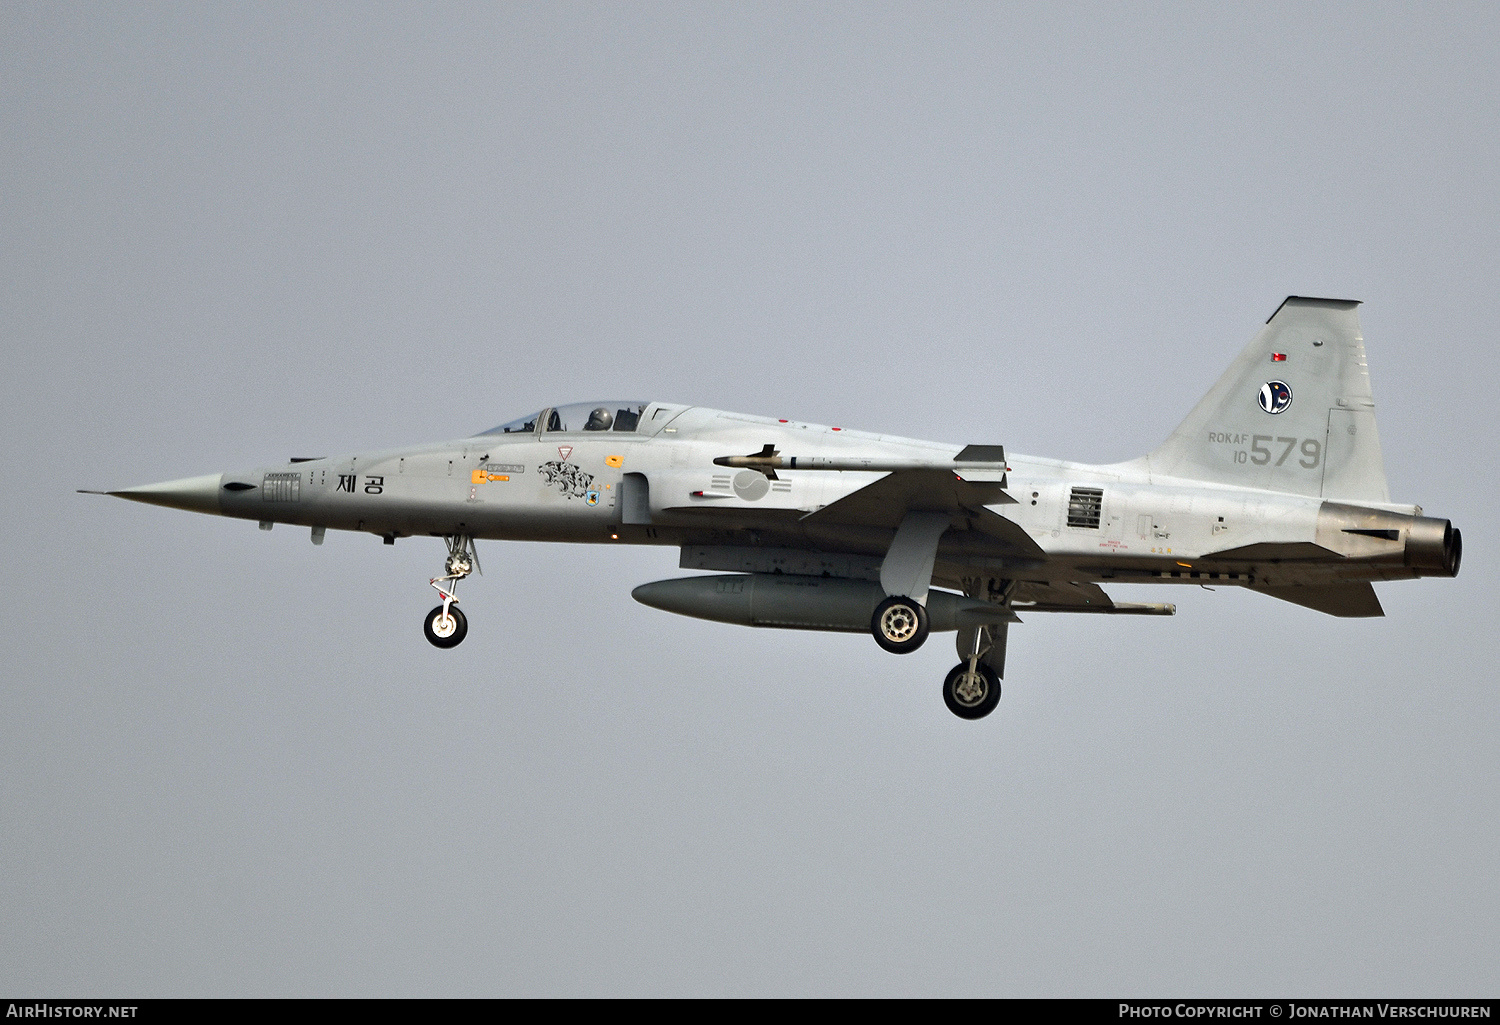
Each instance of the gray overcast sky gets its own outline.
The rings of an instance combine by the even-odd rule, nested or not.
[[[498,994],[1493,995],[1500,987],[1500,700],[1496,690],[1497,251],[1500,211],[1500,15],[1494,5],[674,5],[27,4],[0,4],[0,334],[6,492],[0,499],[0,993],[69,995],[335,995]],[[550,403],[637,395],[1102,463],[1159,444],[1287,293],[1360,299],[1393,497],[1455,520],[1469,544],[1461,578],[1382,585],[1386,620],[1340,621],[1234,589],[1174,592],[1176,619],[1141,621],[1034,616],[1012,632],[1005,701],[988,721],[960,723],[941,704],[950,638],[898,659],[858,636],[759,631],[670,617],[630,601],[634,584],[676,574],[676,550],[480,544],[486,574],[468,589],[469,641],[445,653],[421,639],[440,544],[277,529],[73,494],[270,462],[465,435]]]

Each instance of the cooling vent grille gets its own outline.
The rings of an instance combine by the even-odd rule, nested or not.
[[[1074,487],[1071,490],[1068,508],[1067,522],[1069,527],[1097,529],[1100,525],[1103,489]]]
[[[300,502],[301,473],[268,473],[263,476],[262,491],[263,500],[269,502]]]

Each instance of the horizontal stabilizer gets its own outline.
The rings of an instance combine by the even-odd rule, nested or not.
[[[1260,542],[1206,554],[1203,560],[1228,561],[1247,563],[1276,563],[1290,561],[1322,561],[1341,558],[1341,554],[1312,542]]]
[[[1275,598],[1341,618],[1364,618],[1383,617],[1384,613],[1372,585],[1366,582],[1329,585],[1260,587],[1254,589]]]

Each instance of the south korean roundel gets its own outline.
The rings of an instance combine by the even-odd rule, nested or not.
[[[1292,393],[1290,388],[1285,382],[1277,380],[1265,383],[1259,391],[1259,404],[1264,411],[1271,414],[1279,414],[1285,411],[1292,403]]]

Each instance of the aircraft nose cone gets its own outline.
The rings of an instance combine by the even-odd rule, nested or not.
[[[145,503],[197,512],[217,514],[221,513],[220,497],[223,474],[207,475],[152,484],[107,492],[114,496]]]

